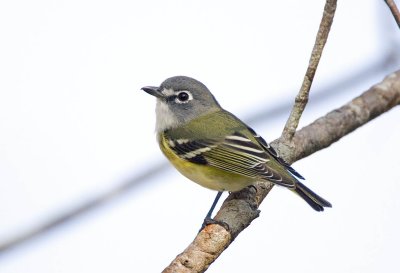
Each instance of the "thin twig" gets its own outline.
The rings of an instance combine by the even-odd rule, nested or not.
[[[336,81],[328,85],[324,89],[323,87],[313,91],[312,96],[313,96],[312,101],[313,105],[319,105],[325,101],[328,101],[345,93],[349,94],[348,88],[354,84],[374,76],[391,71],[399,67],[400,63],[394,55],[395,54],[400,56],[397,52],[388,52],[385,56],[367,66],[363,66],[357,71],[349,75],[344,75],[341,79],[331,79]],[[253,125],[257,123],[265,123],[268,118],[271,117],[284,116],[290,111],[293,105],[291,102],[287,101],[283,104],[278,104],[280,105],[273,104],[269,107],[265,107],[262,111],[253,114],[244,119],[245,122]],[[312,105],[308,104],[308,108]]]
[[[385,2],[389,8],[399,28],[400,28],[400,14],[399,9],[398,9],[394,0],[385,0]]]
[[[293,139],[295,147],[290,156],[283,158],[291,163],[329,146],[351,132],[378,116],[400,104],[400,70],[388,76],[381,82],[350,102],[320,118],[297,132]],[[225,222],[229,227],[229,231],[217,224],[207,225],[196,237],[193,242],[164,269],[163,273],[191,273],[204,272],[232,242],[259,214],[258,207],[271,189],[271,185],[260,184],[256,185],[256,189],[249,187],[237,193],[230,194],[217,214],[215,220]],[[283,140],[278,139],[270,144],[275,145]]]
[[[328,37],[333,20],[336,8],[336,4],[337,0],[327,0],[325,5],[323,14],[310,59],[309,63],[302,85],[298,94],[296,97],[295,102],[290,115],[283,130],[282,134],[283,142],[289,144],[293,137],[298,126],[300,118],[305,108],[308,101],[310,89],[325,45]]]

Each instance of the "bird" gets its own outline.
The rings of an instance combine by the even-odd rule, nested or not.
[[[185,76],[174,76],[163,81],[160,86],[146,86],[140,89],[157,98],[156,99],[156,128],[157,141],[162,152],[174,167],[183,175],[199,185],[218,192],[211,208],[207,214],[206,219],[210,219],[213,210],[223,191],[235,192],[259,182],[269,182],[286,188],[294,192],[302,198],[316,211],[323,211],[325,207],[333,207],[329,202],[312,191],[301,182],[304,178],[282,158],[278,154],[275,149],[250,127],[233,114],[222,108],[214,96],[206,86],[198,80]]]

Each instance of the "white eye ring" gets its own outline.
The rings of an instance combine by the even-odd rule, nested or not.
[[[193,99],[193,98],[192,94],[188,91],[186,90],[182,90],[184,91],[179,91],[175,93],[176,99],[175,97],[175,102],[180,104],[187,103],[191,100]]]

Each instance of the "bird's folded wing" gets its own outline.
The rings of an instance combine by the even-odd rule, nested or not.
[[[251,128],[249,127],[247,127],[249,131],[253,134],[254,137],[258,142],[266,151],[268,153],[273,157],[280,163],[293,175],[300,179],[303,179],[304,181],[304,177],[300,174],[293,168],[291,167],[289,163],[287,163],[284,159],[280,157],[273,147],[269,145],[266,141]]]
[[[280,168],[276,168],[282,163],[265,151],[263,147],[239,133],[235,133],[226,137],[222,141],[210,140],[193,140],[183,139],[169,140],[170,147],[183,159],[199,164],[204,164],[212,166],[228,172],[231,172],[250,177],[255,179],[266,180],[287,187],[294,187],[294,181],[291,179],[284,179],[279,172],[285,171],[286,165]]]

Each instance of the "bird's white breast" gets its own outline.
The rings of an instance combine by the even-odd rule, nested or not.
[[[167,104],[167,103],[159,99],[157,99],[156,110],[156,132],[158,133],[171,128],[177,127],[179,124],[178,118],[176,117]]]

